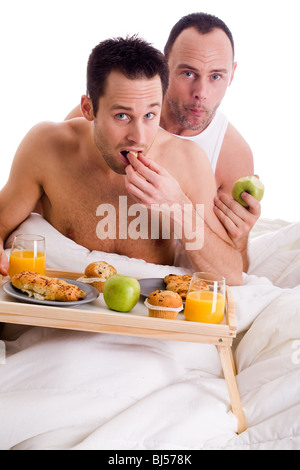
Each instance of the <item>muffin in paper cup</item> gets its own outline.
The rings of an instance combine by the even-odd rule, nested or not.
[[[104,261],[91,262],[85,269],[85,272],[83,276],[77,279],[79,281],[84,283],[89,284],[96,288],[102,294],[105,282],[108,278],[115,274],[117,274],[117,270],[111,265]]]
[[[183,308],[183,303],[181,298],[179,294],[171,291],[165,290],[156,290],[150,294],[144,303],[148,309],[149,316],[151,317],[167,319],[176,319],[179,313]]]
[[[90,278],[86,276],[83,276],[77,279],[77,281],[79,281],[83,283],[88,284],[96,288],[100,293],[103,292],[103,288],[106,280],[106,278]]]

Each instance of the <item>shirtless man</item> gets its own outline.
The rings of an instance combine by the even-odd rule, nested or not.
[[[164,92],[168,82],[168,66],[163,54],[138,38],[106,40],[95,47],[89,58],[87,74],[87,95],[82,96],[81,109],[84,117],[60,123],[41,123],[34,127],[25,137],[17,151],[8,182],[0,193],[0,270],[5,275],[8,264],[2,244],[7,237],[33,210],[37,201],[41,200],[44,218],[63,234],[89,249],[117,253],[159,264],[172,264],[175,251],[174,237],[154,239],[149,238],[133,240],[128,237],[117,237],[100,239],[97,229],[99,222],[99,207],[105,203],[115,208],[117,219],[120,196],[126,197],[128,209],[138,202],[149,210],[154,205],[177,205],[183,215],[184,205],[191,207],[190,215],[194,222],[201,218],[204,241],[202,249],[185,250],[193,270],[214,271],[223,273],[229,284],[239,285],[242,281],[242,259],[213,211],[213,199],[216,193],[215,180],[205,153],[194,143],[184,141],[158,128]],[[197,204],[204,204],[204,222],[196,210]],[[187,240],[184,232],[180,242],[185,248]],[[126,151],[138,152],[138,158],[132,154]]]
[[[181,18],[172,28],[164,50],[169,65],[170,75],[169,87],[164,99],[160,125],[164,129],[184,139],[193,140],[205,150],[215,174],[217,189],[214,208],[215,213],[226,229],[230,237],[243,256],[245,273],[248,269],[247,248],[249,234],[261,213],[260,203],[246,192],[242,196],[249,206],[248,210],[233,200],[231,194],[233,183],[242,176],[253,175],[253,157],[250,147],[236,129],[218,109],[233,79],[237,64],[234,60],[234,42],[230,31],[223,21],[214,16],[203,13],[194,13]],[[70,119],[82,115],[78,105],[65,119]]]

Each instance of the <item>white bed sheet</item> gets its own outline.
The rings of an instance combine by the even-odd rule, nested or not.
[[[122,336],[68,331],[48,328],[21,327],[6,325],[3,332],[6,348],[6,364],[0,364],[0,449],[124,449],[129,450],[162,449],[300,449],[300,222],[292,224],[282,221],[261,220],[257,223],[249,245],[250,267],[249,274],[244,275],[244,286],[232,287],[236,304],[238,328],[238,336],[233,348],[238,372],[237,379],[249,429],[237,436],[237,422],[231,411],[229,398],[218,355],[215,346]],[[33,215],[17,230],[46,234],[49,268],[82,271],[88,262],[97,259],[107,260],[116,266],[119,272],[142,277],[160,277],[170,272],[170,267],[157,266],[120,256],[88,251],[58,233],[38,215]],[[172,268],[172,272],[184,272],[179,268]]]

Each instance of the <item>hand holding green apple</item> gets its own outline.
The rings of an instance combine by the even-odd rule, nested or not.
[[[241,193],[246,192],[253,196],[253,197],[259,201],[263,198],[264,192],[264,186],[262,182],[255,176],[246,176],[248,177],[243,177],[236,181],[233,186],[232,193],[233,198],[243,206],[247,208],[248,204],[241,198]]]
[[[112,310],[123,312],[128,312],[135,306],[139,299],[140,295],[140,284],[135,278],[119,274],[115,274],[108,278],[105,283],[103,288],[103,292],[104,300],[108,307]]]

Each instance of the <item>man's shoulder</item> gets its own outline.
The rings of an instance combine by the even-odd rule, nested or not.
[[[70,141],[77,139],[83,133],[86,128],[84,119],[79,118],[71,121],[54,122],[50,121],[44,121],[37,124],[29,131],[30,137],[37,140],[41,140],[45,141],[56,143]]]
[[[174,175],[180,179],[197,174],[204,174],[211,171],[210,163],[206,154],[202,148],[194,142],[187,139],[183,139],[159,128],[157,145],[154,152],[152,153],[152,157],[170,171]]]
[[[192,151],[200,152],[200,153],[204,152],[200,146],[191,140],[187,139],[183,139],[161,128],[160,127],[157,136],[157,144],[162,148],[166,148],[170,149],[171,147],[176,153],[188,153]]]
[[[233,124],[229,122],[227,128],[224,138],[223,146],[223,150],[227,149],[238,148],[239,150],[242,149],[246,152],[247,152],[251,153],[251,149],[250,146],[242,135]]]

